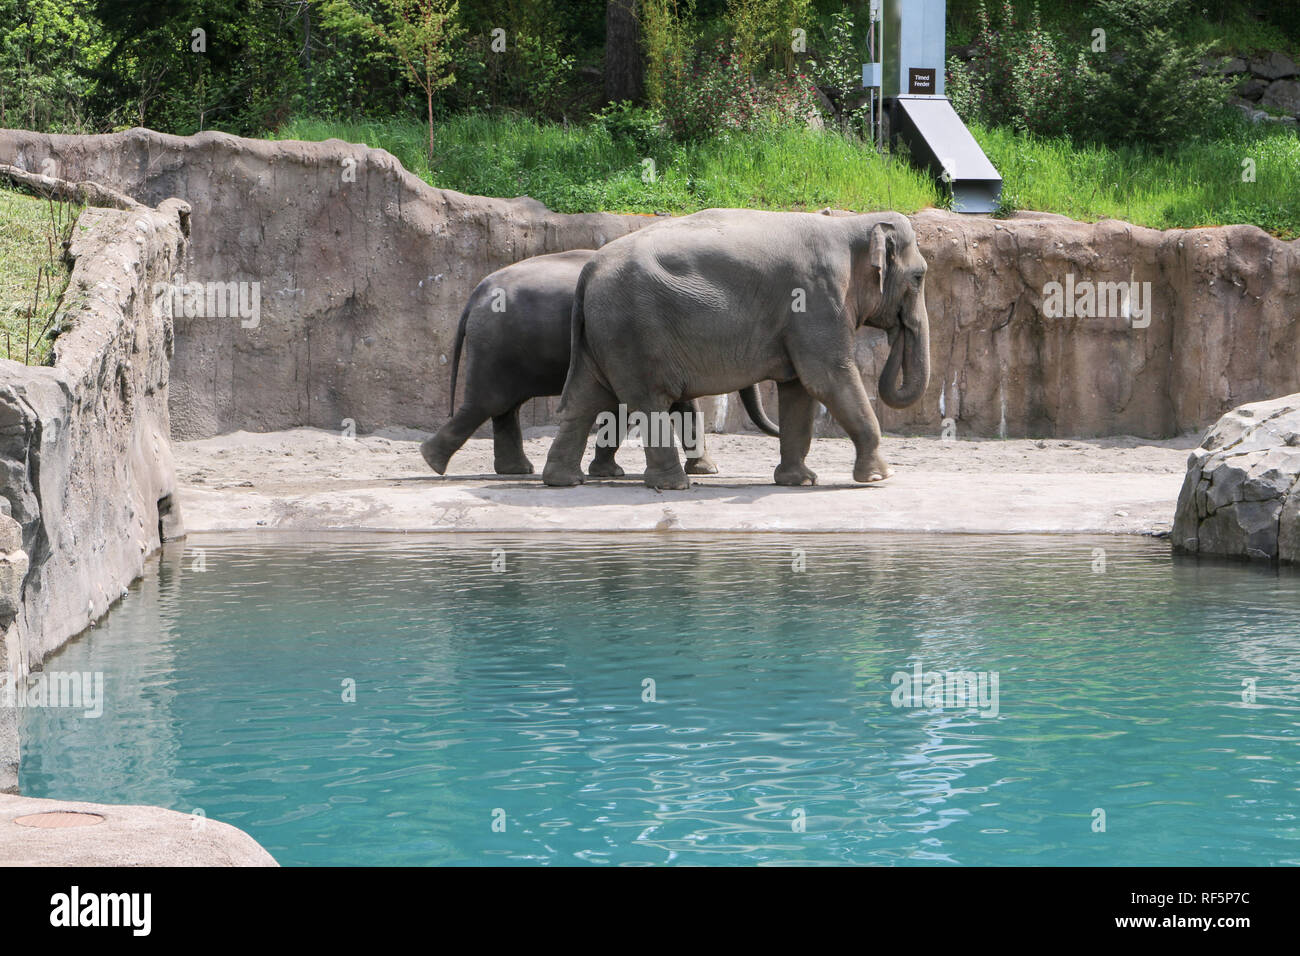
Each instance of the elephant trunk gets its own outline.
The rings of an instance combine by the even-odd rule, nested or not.
[[[912,405],[922,397],[928,385],[930,370],[928,318],[923,304],[916,303],[911,321],[904,319],[890,337],[891,349],[879,380],[879,395],[888,406],[901,409]],[[902,373],[901,386],[898,382],[900,368]]]

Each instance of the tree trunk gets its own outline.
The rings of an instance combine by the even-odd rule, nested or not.
[[[643,98],[643,63],[639,22],[637,18],[638,0],[608,0],[607,4],[604,87],[606,101],[615,102],[626,100],[638,102]]]
[[[427,102],[427,115],[429,139],[428,150],[428,159],[430,167],[432,167],[434,148],[434,122],[432,100],[432,95],[433,81],[431,76],[426,88]]]

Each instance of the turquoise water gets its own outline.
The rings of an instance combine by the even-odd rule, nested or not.
[[[99,720],[66,710],[24,710],[23,793],[194,810],[244,828],[285,864],[1300,864],[1300,574],[1172,557],[1162,542],[1120,539],[930,536],[668,536],[377,538],[350,540],[201,539],[168,550],[101,625],[48,661],[48,670],[104,672],[107,702]],[[982,673],[988,693],[982,712],[948,699],[897,707],[895,673]]]

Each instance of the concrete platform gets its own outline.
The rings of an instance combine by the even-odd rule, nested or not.
[[[0,795],[0,866],[278,866],[273,857],[245,832],[227,824],[155,807],[111,805]]]
[[[622,449],[618,459],[631,474],[564,489],[545,487],[538,476],[508,477],[491,474],[491,440],[475,438],[453,459],[448,477],[434,475],[420,458],[415,438],[375,436],[351,439],[314,429],[264,434],[241,433],[175,445],[184,524],[189,532],[265,530],[285,531],[506,532],[673,530],[709,532],[835,532],[1068,533],[1163,534],[1169,531],[1192,437],[1158,443],[1134,439],[946,442],[929,438],[886,438],[882,447],[896,474],[883,482],[864,486],[851,481],[852,445],[845,439],[817,439],[807,461],[820,477],[814,487],[788,488],[772,484],[777,442],[761,435],[709,435],[710,451],[721,473],[696,477],[690,490],[658,492],[644,487],[637,476],[642,458],[638,449]],[[550,439],[542,435],[525,443],[530,458],[540,470]]]

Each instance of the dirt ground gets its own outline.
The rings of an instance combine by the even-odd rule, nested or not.
[[[420,433],[392,431],[353,438],[313,428],[262,434],[242,432],[174,445],[184,522],[191,532],[246,529],[434,531],[449,530],[508,531],[556,530],[859,531],[1053,532],[1161,534],[1169,530],[1189,450],[1197,445],[1195,435],[1160,442],[1128,438],[1056,440],[963,440],[886,436],[881,451],[896,473],[884,482],[864,487],[851,481],[853,450],[847,439],[815,439],[807,464],[820,475],[817,487],[784,489],[771,483],[778,456],[776,440],[762,435],[708,435],[708,447],[720,470],[717,476],[696,476],[689,491],[659,492],[644,488],[638,478],[643,460],[639,449],[621,449],[618,460],[629,473],[626,478],[595,480],[573,489],[547,489],[537,476],[493,475],[491,439],[472,439],[452,460],[447,477],[433,475],[418,453]],[[550,444],[549,428],[530,431],[524,447],[539,473]]]

